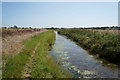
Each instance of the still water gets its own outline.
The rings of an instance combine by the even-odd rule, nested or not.
[[[77,77],[82,78],[118,78],[118,67],[116,65],[110,64],[104,64],[101,60],[97,60],[94,56],[90,55],[87,51],[82,48],[74,43],[74,42],[69,39],[68,39],[64,36],[58,35],[56,31],[56,40],[54,45],[53,46],[52,51],[51,49],[50,54],[55,58],[53,59],[57,62],[60,62],[60,64],[62,67],[64,69],[70,72],[73,76],[74,77],[79,78]]]

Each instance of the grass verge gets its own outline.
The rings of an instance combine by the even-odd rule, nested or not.
[[[3,69],[2,73],[3,73],[2,77],[5,78],[22,78],[22,72],[25,67],[25,64],[29,61],[29,57],[30,57],[36,45],[39,43],[39,45],[35,52],[33,59],[31,71],[32,71],[31,74],[31,78],[50,78],[61,77],[65,77],[63,73],[60,69],[60,67],[56,64],[54,62],[52,58],[48,52],[48,50],[50,50],[53,43],[54,43],[55,39],[55,33],[52,31],[46,31],[48,32],[43,32],[39,34],[32,37],[32,39],[25,41],[25,46],[23,50],[19,53],[17,55],[13,56],[7,60],[5,67],[3,67]]]
[[[55,37],[55,33],[44,33],[41,35],[40,44],[37,49],[36,52],[33,62],[32,62],[33,64],[31,77],[34,78],[65,78],[66,76],[64,75],[64,71],[61,71],[59,66],[56,65],[58,64],[55,64],[52,58],[52,57],[48,52],[51,48],[52,44],[54,43]]]

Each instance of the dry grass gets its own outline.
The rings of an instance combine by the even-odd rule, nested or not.
[[[10,29],[12,28],[8,29],[4,29],[3,27],[2,32],[2,38],[9,37],[7,36],[19,35],[27,33],[37,32],[42,31],[46,31],[46,29]]]
[[[89,29],[89,30],[98,32],[108,34],[118,34],[120,31],[120,30],[102,30],[96,29],[92,30],[94,29]]]

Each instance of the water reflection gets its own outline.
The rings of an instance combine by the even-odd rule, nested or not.
[[[87,78],[118,78],[118,68],[115,68],[103,65],[102,62],[102,61],[97,60],[91,55],[89,55],[89,53],[80,47],[78,46],[72,41],[68,39],[64,36],[58,35],[56,32],[56,40],[52,50],[50,52],[54,57],[57,63],[57,61],[60,61],[60,63],[63,67],[63,68],[68,70],[69,71],[75,76],[72,77]]]

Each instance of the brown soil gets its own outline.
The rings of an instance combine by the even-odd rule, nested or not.
[[[40,33],[47,30],[43,29],[3,29],[2,32],[2,53],[5,54],[13,54],[17,53],[22,49],[24,45],[23,46],[23,41],[30,38],[31,37]]]

